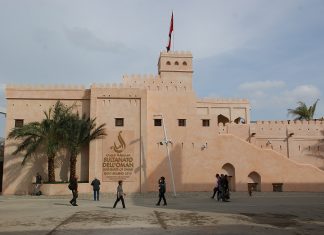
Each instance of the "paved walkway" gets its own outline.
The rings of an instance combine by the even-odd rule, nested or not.
[[[116,209],[111,209],[115,198],[110,194],[102,195],[101,201],[97,202],[91,200],[91,195],[80,195],[79,207],[74,207],[69,204],[70,197],[22,196],[0,196],[0,234],[17,234],[48,235],[71,234],[85,235],[118,234],[243,234],[290,234],[294,235],[301,234],[324,234],[324,193],[257,193],[251,197],[244,193],[232,193],[231,202],[220,202],[210,199],[210,193],[182,193],[175,198],[170,195],[167,196],[168,207],[156,206],[156,194],[150,194],[126,196],[126,209],[122,209],[120,203]]]

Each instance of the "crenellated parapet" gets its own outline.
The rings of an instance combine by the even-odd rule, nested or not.
[[[124,74],[122,79],[124,84],[130,85],[134,85],[141,86],[141,84],[144,88],[147,84],[153,84],[158,83],[160,79],[161,79],[159,75],[147,74],[141,75],[137,75],[131,74],[133,75],[128,75],[126,74],[125,76]]]
[[[86,88],[82,85],[80,85],[70,84],[71,85],[59,84],[47,85],[39,84],[7,84],[6,87],[6,89],[25,90],[72,90],[74,89],[83,90]]]
[[[288,125],[286,124],[293,125],[304,125],[320,124],[324,124],[324,120],[319,119],[315,119],[313,120],[308,120],[310,121],[304,120],[279,120],[263,121],[256,121],[256,123],[254,124],[261,125],[265,125],[263,124],[272,125],[283,125],[281,124]]]
[[[43,100],[85,100],[89,99],[90,95],[89,89],[85,89],[84,85],[42,85],[38,84],[34,85],[28,84],[21,84],[17,85],[13,84],[7,84],[5,90],[5,97],[8,99],[16,99],[21,101],[22,103],[24,99]]]
[[[181,57],[186,57],[191,58],[193,57],[191,52],[189,51],[172,51],[166,52],[168,51],[162,51],[161,53],[160,51],[160,56],[166,56]]]
[[[179,80],[170,80],[162,79],[159,75],[155,75],[149,74],[151,75],[124,75],[123,78],[123,83],[124,87],[131,88],[137,88],[150,90],[157,91],[191,91],[191,85],[187,84],[185,81]]]
[[[245,104],[249,104],[249,100],[248,99],[244,99],[228,98],[201,98],[197,100],[197,103],[212,103],[223,104],[234,103]]]
[[[90,89],[105,88],[127,88],[127,86],[125,84],[121,83],[94,83],[90,85]]]
[[[251,124],[251,130],[256,133],[260,135],[283,136],[287,135],[295,138],[298,136],[324,136],[324,120],[313,120],[307,121],[305,120],[301,121],[283,120],[274,121],[258,121],[255,123]]]

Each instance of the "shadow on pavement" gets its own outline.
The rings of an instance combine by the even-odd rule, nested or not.
[[[5,233],[0,232],[0,235],[4,234],[9,235],[61,235],[65,234],[74,235],[89,235],[87,234],[96,235],[108,234],[125,235],[134,235],[138,234],[145,235],[149,234],[154,235],[166,234],[173,235],[194,235],[201,234],[208,235],[212,234],[227,235],[238,235],[236,234],[245,235],[270,234],[273,235],[292,235],[305,234],[306,231],[287,230],[283,230],[278,228],[255,226],[247,225],[216,225],[214,226],[206,226],[202,228],[198,226],[186,227],[179,227],[157,228],[159,227],[153,228],[144,227],[140,228],[118,228],[94,229],[61,229],[54,231],[50,231],[50,232],[42,230],[5,232]],[[307,234],[318,235],[323,233],[319,231],[309,231]]]
[[[67,206],[69,206],[70,208],[71,204],[67,203],[53,203],[53,205]]]

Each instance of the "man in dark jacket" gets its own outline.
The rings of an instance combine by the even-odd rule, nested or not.
[[[73,197],[71,201],[70,200],[71,205],[75,206],[79,206],[75,203],[78,201],[76,201],[78,197],[78,176],[76,176],[72,179],[71,180],[69,186],[69,188],[72,192]]]
[[[99,201],[99,197],[100,185],[100,180],[99,180],[95,177],[93,181],[92,180],[91,184],[93,187],[94,197],[94,201],[97,201],[95,200]]]
[[[163,199],[164,204],[162,205],[166,206],[167,204],[165,197],[166,187],[165,177],[162,176],[159,180],[159,200],[157,204],[155,205],[159,206],[162,199]]]

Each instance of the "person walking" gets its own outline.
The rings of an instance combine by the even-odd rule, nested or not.
[[[122,186],[123,182],[121,179],[119,182],[118,180],[117,193],[117,198],[113,206],[113,208],[115,208],[118,202],[121,201],[122,203],[123,208],[125,208],[124,196],[126,196],[126,195],[123,191],[123,190]]]
[[[39,173],[38,171],[35,178],[36,178],[36,179],[33,192],[33,195],[40,196],[42,194],[40,190],[41,187],[43,182],[42,177]]]
[[[219,184],[220,178],[219,174],[215,174],[217,175],[214,177],[216,177],[216,181],[215,186],[213,190],[213,194],[211,198],[214,199],[214,198],[217,192],[217,200],[219,198],[218,194],[219,196]]]
[[[221,183],[222,185],[222,201],[224,202],[228,202],[228,199],[230,199],[229,187],[228,176],[226,175],[224,175],[221,182],[223,183]]]
[[[100,180],[99,180],[95,177],[93,181],[92,180],[91,184],[93,188],[94,196],[94,201],[97,201],[95,200],[99,201],[99,197],[100,185]]]
[[[218,188],[219,192],[218,190],[217,200],[220,201],[218,200],[223,199],[224,191],[224,174],[221,174],[219,178],[218,184]]]
[[[159,206],[162,199],[163,199],[164,204],[162,205],[166,206],[167,204],[165,197],[166,188],[165,177],[162,176],[159,180],[159,200],[156,205]]]
[[[75,176],[74,178],[70,180],[69,187],[69,188],[72,192],[73,197],[70,201],[70,204],[74,206],[79,206],[77,205],[78,191],[78,176]]]

